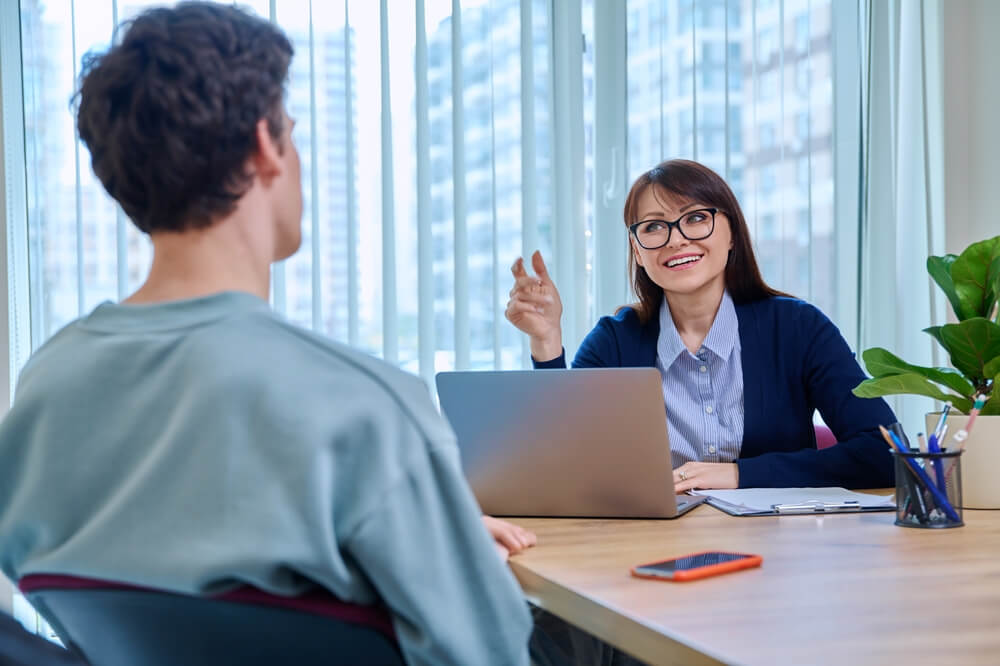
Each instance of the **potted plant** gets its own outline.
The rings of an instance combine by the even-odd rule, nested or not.
[[[947,421],[951,435],[964,427],[976,396],[986,397],[986,401],[968,438],[962,464],[963,484],[963,505],[967,508],[1000,508],[1000,486],[996,474],[1000,467],[1000,322],[1000,236],[970,245],[961,255],[930,256],[927,261],[928,272],[947,297],[958,323],[924,328],[947,352],[952,367],[927,367],[911,365],[881,347],[868,349],[862,356],[870,377],[854,389],[854,395],[871,398],[897,394],[911,394],[927,396],[943,402],[950,402],[954,409]],[[933,429],[938,414],[928,414],[927,432]]]

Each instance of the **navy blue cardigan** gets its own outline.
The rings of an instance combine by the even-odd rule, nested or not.
[[[836,326],[814,306],[793,298],[776,297],[736,306],[741,347],[744,390],[744,435],[738,465],[740,487],[805,487],[842,486],[850,488],[880,488],[894,486],[893,462],[887,446],[876,427],[896,422],[895,416],[883,399],[859,399],[850,391],[866,377]],[[655,367],[659,326],[658,315],[642,326],[635,310],[626,307],[614,316],[604,316],[584,339],[573,362],[573,367]],[[816,408],[837,438],[837,445],[817,451],[812,417]],[[549,362],[535,362],[535,368],[565,368],[565,355]]]

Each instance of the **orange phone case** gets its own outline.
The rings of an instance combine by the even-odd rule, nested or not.
[[[703,551],[637,566],[631,569],[631,574],[636,577],[680,582],[693,580],[762,565],[762,556],[745,553],[734,553],[722,551]],[[676,560],[715,552],[742,556],[741,559],[688,569],[676,571],[671,574],[639,572],[642,568],[652,566],[664,561]]]

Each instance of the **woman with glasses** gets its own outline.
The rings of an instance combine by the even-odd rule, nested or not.
[[[640,176],[627,196],[624,213],[630,242],[629,267],[638,302],[601,319],[580,345],[572,367],[656,367],[661,373],[677,492],[700,488],[844,486],[850,488],[876,488],[894,485],[892,459],[876,427],[896,421],[885,401],[856,398],[851,391],[865,376],[836,326],[814,306],[769,287],[760,276],[744,215],[730,188],[714,171],[696,162],[671,159]],[[565,368],[560,323],[562,304],[539,252],[531,258],[536,276],[529,276],[520,257],[512,268],[515,280],[505,316],[528,336],[535,368]],[[818,451],[812,417],[817,408],[837,438],[838,444]]]

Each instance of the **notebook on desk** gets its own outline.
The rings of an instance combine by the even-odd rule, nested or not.
[[[660,373],[654,368],[607,368],[595,369],[468,372],[446,372],[437,374],[437,387],[442,411],[457,435],[463,470],[483,512],[501,516],[659,518],[673,518],[704,502],[704,498],[675,494]]]
[[[883,496],[856,492],[836,487],[818,488],[763,488],[704,490],[690,491],[693,495],[707,498],[709,504],[727,513],[737,516],[751,516],[840,513],[879,511],[895,511],[894,495]]]

